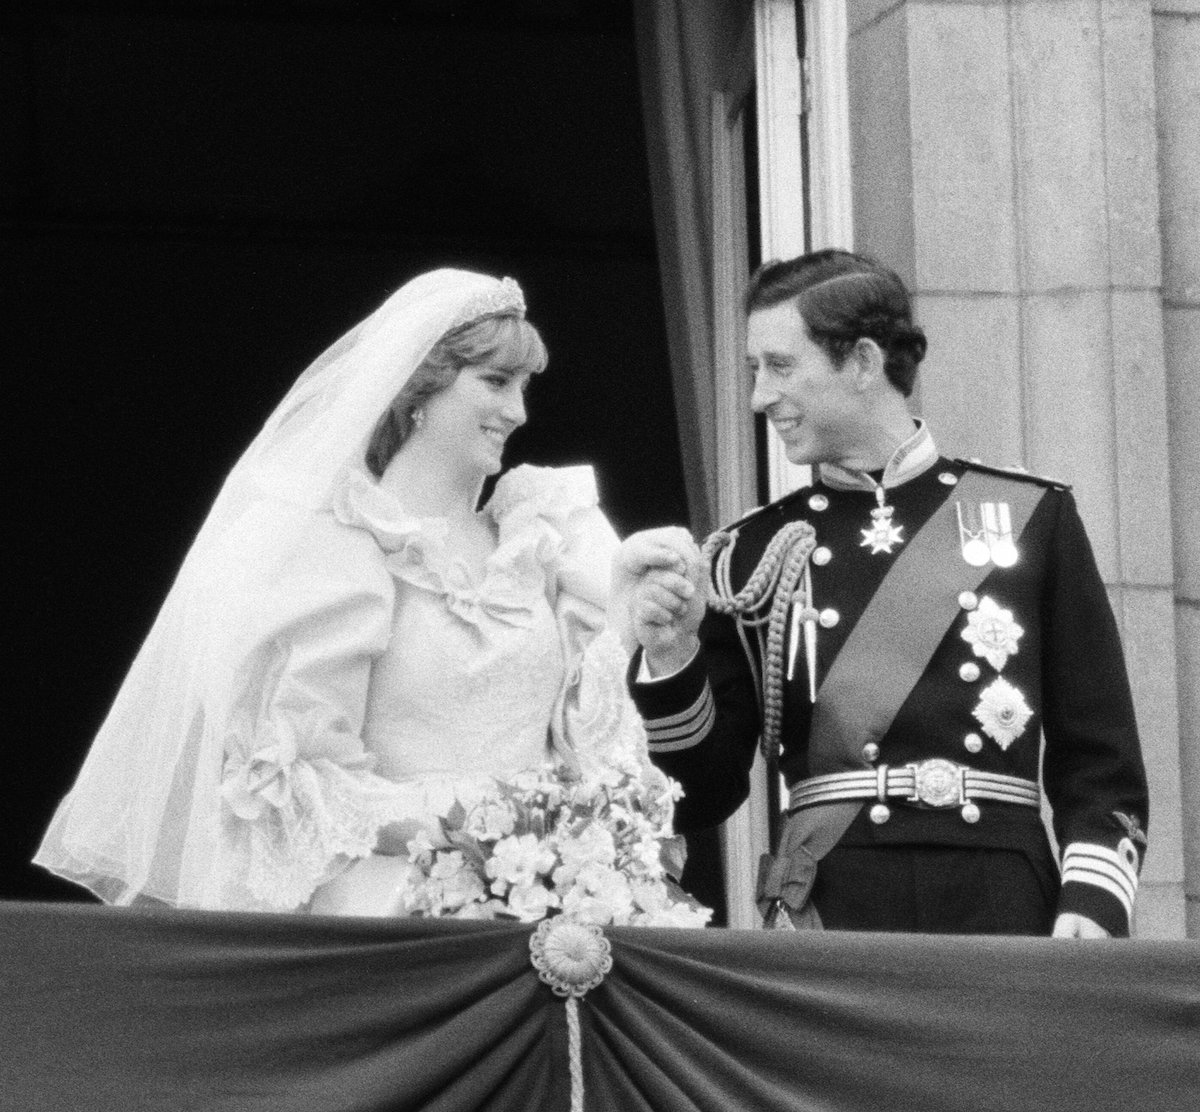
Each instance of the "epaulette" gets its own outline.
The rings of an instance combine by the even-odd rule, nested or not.
[[[786,493],[769,503],[749,509],[739,518],[729,524],[722,527],[720,531],[727,532],[739,529],[744,525],[769,512],[780,508],[792,500],[810,491],[811,487],[801,487]]]
[[[774,506],[774,502],[766,505],[755,507],[745,512],[741,517],[726,525],[721,526],[718,531],[723,532],[733,532]]]
[[[1059,490],[1071,490],[1070,484],[1060,480],[1033,474],[1018,465],[1003,467],[987,465],[976,459],[964,459],[958,458],[953,461],[967,468],[973,470],[1006,478],[1030,482],[1048,488]]]

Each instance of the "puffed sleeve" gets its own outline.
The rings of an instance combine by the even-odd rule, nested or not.
[[[510,470],[498,484],[492,501],[503,534],[517,528],[543,527],[554,540],[545,547],[556,619],[566,665],[563,686],[550,724],[555,751],[566,764],[586,772],[598,762],[631,761],[649,769],[644,727],[624,684],[628,655],[616,633],[606,627],[612,565],[620,541],[600,507],[592,467],[540,468],[526,465]]]
[[[322,514],[302,538],[286,568],[259,597],[239,600],[243,612],[228,616],[241,630],[240,673],[231,685],[238,695],[229,713],[221,781],[220,902],[225,908],[292,910],[304,905],[319,884],[374,848],[380,829],[406,812],[400,786],[375,774],[361,738],[372,662],[388,645],[395,590],[372,535]]]

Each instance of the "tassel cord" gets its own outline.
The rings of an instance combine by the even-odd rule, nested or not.
[[[807,600],[801,599],[799,587],[805,568],[815,545],[815,532],[808,522],[799,521],[787,524],[775,534],[743,588],[733,594],[729,568],[735,536],[727,532],[715,532],[704,542],[702,553],[710,569],[709,582],[713,584],[708,602],[714,611],[733,617],[743,638],[745,629],[757,632],[763,652],[763,675],[754,677],[762,693],[762,747],[764,756],[770,763],[778,759],[782,724],[785,642],[788,610],[793,603],[807,605]],[[767,626],[765,647],[761,640],[761,628]]]

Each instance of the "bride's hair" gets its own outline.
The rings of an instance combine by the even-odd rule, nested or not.
[[[377,422],[365,452],[365,462],[373,475],[378,479],[414,428],[414,414],[427,400],[448,387],[464,367],[486,365],[508,373],[538,373],[544,369],[548,358],[545,346],[536,328],[522,317],[507,314],[481,318],[447,332],[434,346]]]

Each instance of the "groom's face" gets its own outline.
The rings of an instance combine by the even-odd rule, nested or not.
[[[852,457],[859,446],[864,417],[862,399],[852,360],[838,367],[826,351],[813,341],[795,304],[787,302],[750,313],[747,325],[747,367],[754,380],[752,403],[753,411],[765,414],[776,430],[792,463],[838,462]]]

